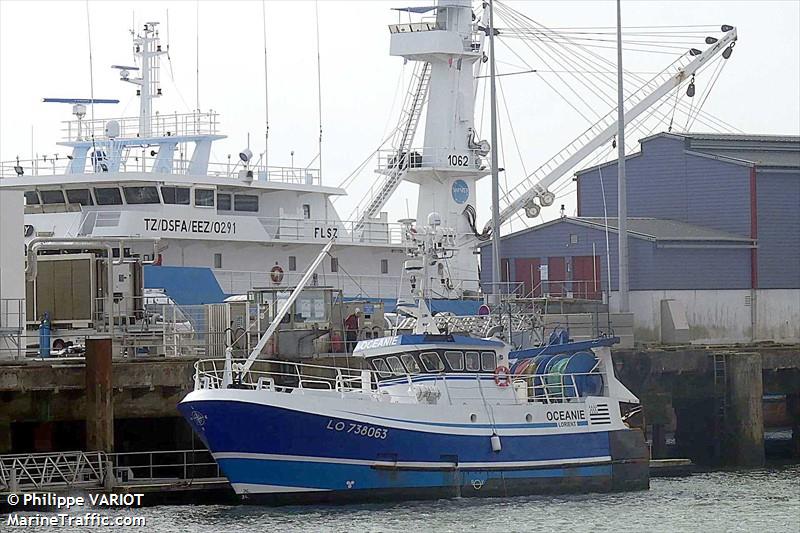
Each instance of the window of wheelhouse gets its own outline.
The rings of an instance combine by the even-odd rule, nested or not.
[[[231,211],[231,194],[227,193],[217,193],[217,209],[220,211]]]
[[[405,367],[409,374],[416,374],[420,373],[420,367],[416,359],[412,354],[408,353],[403,353],[400,357]]]
[[[458,351],[445,351],[444,354],[447,362],[450,368],[454,371],[463,371],[464,367],[464,356],[462,352]]]
[[[420,359],[426,371],[431,372],[440,372],[444,370],[444,366],[437,352],[422,352],[420,355]]]
[[[131,205],[152,204],[160,204],[161,202],[156,186],[127,186],[123,188],[126,202]]]
[[[385,378],[390,376],[391,372],[385,360],[383,359],[376,358],[371,360],[371,361],[373,367],[381,378]]]
[[[78,204],[84,206],[89,206],[93,205],[91,195],[88,189],[68,189],[66,192],[67,199],[70,204]]]
[[[94,187],[94,194],[97,205],[122,205],[122,197],[119,188],[115,187]]]
[[[25,191],[24,196],[26,205],[36,205],[40,204],[38,195],[36,191]]]
[[[480,371],[480,356],[478,352],[472,351],[466,351],[465,354],[465,367],[467,371]]]
[[[195,206],[202,207],[214,207],[215,203],[215,191],[212,189],[195,189]]]
[[[390,369],[394,375],[402,375],[406,374],[405,368],[403,366],[400,360],[397,356],[389,356],[386,360]]]
[[[177,205],[190,205],[190,189],[187,187],[163,186],[161,188],[161,193],[164,204]]]
[[[41,199],[42,204],[64,204],[65,202],[64,196],[62,190],[41,190],[39,192]]]
[[[481,365],[483,371],[494,371],[497,367],[496,360],[496,356],[494,352],[481,352]]]

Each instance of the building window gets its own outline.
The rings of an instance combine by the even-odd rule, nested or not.
[[[310,204],[303,204],[302,206],[304,219],[310,219],[311,217],[311,208]]]
[[[70,204],[78,204],[84,206],[88,206],[93,205],[92,199],[88,189],[74,189],[72,190],[67,190],[66,192],[67,198]]]
[[[297,268],[296,261],[296,256],[289,256],[288,259],[288,270],[291,271],[296,271],[296,266]]]
[[[388,259],[381,259],[381,264],[380,262],[381,268],[381,274],[388,274],[389,271],[388,266]]]
[[[215,195],[215,191],[212,189],[195,189],[195,206],[206,207],[214,207]]]
[[[255,212],[259,212],[259,197],[255,195],[242,195],[238,194],[234,196],[234,211]]]
[[[190,205],[190,193],[189,188],[184,187],[162,186],[161,188],[161,192],[164,204],[181,205]]]
[[[570,244],[578,244],[578,235],[576,234],[570,234]]]
[[[144,204],[160,204],[161,200],[158,194],[156,187],[152,186],[129,186],[123,188],[127,204],[135,205]]]
[[[338,272],[338,258],[334,257],[331,257],[330,262],[330,268],[331,272]]]
[[[94,195],[98,206],[99,205],[122,205],[122,200],[120,190],[116,187],[112,187],[110,188],[94,188]]]
[[[217,193],[217,206],[218,210],[223,211],[231,211],[231,194],[225,193]]]
[[[214,268],[217,269],[221,269],[222,267],[222,253],[215,253],[214,256]]]
[[[41,200],[43,204],[61,204],[65,203],[63,192],[60,190],[42,190],[40,192]]]

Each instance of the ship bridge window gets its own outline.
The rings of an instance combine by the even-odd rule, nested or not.
[[[102,188],[97,187],[93,189],[97,205],[122,205],[122,200],[120,190],[116,187],[110,187]]]
[[[161,186],[161,193],[164,204],[183,205],[190,205],[190,195],[189,188],[185,187]]]
[[[387,358],[387,362],[391,370],[394,375],[404,375],[406,372],[400,360],[397,356],[390,356]]]
[[[72,189],[66,191],[67,200],[71,204],[78,204],[84,206],[89,206],[93,205],[93,202],[90,193],[88,189]]]
[[[231,211],[231,194],[225,193],[217,193],[217,206],[218,210],[223,211]]]
[[[146,204],[160,204],[161,202],[158,192],[155,186],[127,186],[123,188],[127,204],[135,205]]]
[[[61,204],[65,203],[63,192],[60,190],[41,190],[40,193],[42,204]]]
[[[195,189],[195,206],[204,207],[214,207],[215,191],[212,189]]]
[[[26,205],[39,205],[39,200],[38,195],[36,191],[25,191],[24,196]]]
[[[250,195],[238,194],[234,196],[234,211],[255,212],[259,212],[259,197],[256,195]]]
[[[472,351],[466,351],[465,354],[466,371],[480,371],[480,357],[478,352]]]
[[[425,369],[429,372],[439,372],[444,370],[444,366],[437,352],[424,352],[420,354],[420,358]]]
[[[481,355],[482,369],[485,371],[494,371],[497,367],[496,361],[496,357],[494,352],[482,352]]]
[[[459,351],[445,351],[444,353],[446,361],[450,367],[453,371],[462,371],[464,368],[464,362],[463,353]]]
[[[400,356],[403,363],[408,373],[412,374],[416,374],[420,373],[420,368],[413,354],[405,353]]]
[[[390,377],[391,373],[387,364],[384,359],[372,359],[372,365],[377,372],[380,377],[383,378]]]

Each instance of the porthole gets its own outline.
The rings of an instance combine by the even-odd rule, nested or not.
[[[525,418],[528,423],[532,422],[532,415],[529,413],[527,413]]]
[[[475,414],[471,414],[470,417],[470,421],[473,422],[473,423],[477,421],[477,415]]]

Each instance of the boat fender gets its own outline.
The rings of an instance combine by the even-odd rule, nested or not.
[[[508,367],[504,365],[500,365],[495,368],[494,374],[494,380],[497,386],[502,387],[507,387],[511,382],[511,376],[510,371]]]
[[[490,439],[491,443],[492,451],[496,453],[498,453],[501,451],[502,447],[501,443],[500,438],[496,433],[493,433]]]

